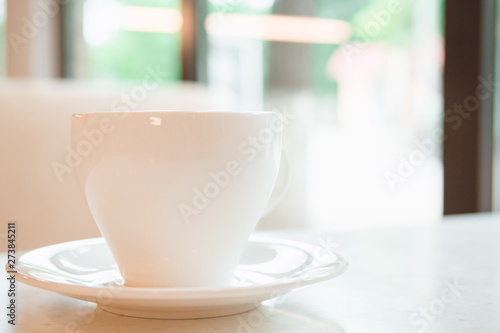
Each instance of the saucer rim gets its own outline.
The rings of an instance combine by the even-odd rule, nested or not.
[[[143,296],[139,298],[146,298],[152,300],[191,300],[216,299],[239,299],[243,297],[250,297],[278,289],[284,294],[298,288],[328,280],[338,276],[345,272],[348,266],[347,260],[336,252],[329,250],[329,253],[335,256],[336,267],[322,276],[313,276],[309,279],[299,278],[292,278],[288,281],[278,280],[272,282],[245,286],[238,286],[232,285],[209,288],[205,287],[185,288],[160,288],[120,286],[108,286],[98,285],[94,286],[78,285],[70,283],[58,282],[40,278],[17,271],[17,266],[23,264],[17,264],[15,274],[17,280],[28,285],[62,294],[73,298],[82,299],[74,295],[85,295],[97,293],[101,290],[118,291],[113,296],[117,299],[129,300],[133,292]],[[248,242],[293,246],[301,248],[308,248],[309,255],[316,247],[309,243],[268,236],[252,235]],[[99,244],[106,243],[103,237],[97,237],[58,243],[19,253],[18,257],[20,262],[23,256],[31,252],[38,251],[44,249],[71,246],[78,247],[78,243],[85,244]],[[5,266],[6,271],[9,271],[8,262]]]

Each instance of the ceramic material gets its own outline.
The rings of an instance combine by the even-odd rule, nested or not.
[[[272,112],[239,113],[231,112],[205,112],[151,111],[145,112],[116,112],[77,114],[72,116],[72,132],[70,158],[92,214],[116,261],[128,287],[217,287],[229,284],[248,237],[263,213],[274,186],[280,161],[281,143],[281,114]]]
[[[281,296],[296,288],[316,283],[339,275],[346,269],[347,263],[341,256],[325,249],[316,247],[305,243],[253,236],[247,244],[244,253],[230,285],[222,288],[137,288],[124,286],[115,261],[103,238],[89,239],[58,244],[31,251],[21,256],[16,267],[18,281],[75,298],[97,303],[103,310],[122,315],[151,318],[166,318],[177,319],[210,317],[234,314],[250,310],[258,306],[263,301]]]

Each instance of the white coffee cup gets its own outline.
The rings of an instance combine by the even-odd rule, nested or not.
[[[76,114],[72,116],[71,153],[75,166],[75,174],[81,186],[91,212],[117,263],[126,285],[133,287],[167,287],[171,288],[216,287],[229,284],[248,238],[264,211],[272,192],[280,164],[282,123],[280,113],[260,112],[246,113],[224,112],[135,111]]]

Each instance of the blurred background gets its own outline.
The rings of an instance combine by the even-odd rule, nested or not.
[[[436,223],[444,214],[500,210],[500,177],[494,177],[494,155],[498,160],[499,121],[493,122],[494,98],[480,98],[471,90],[472,101],[446,94],[444,89],[462,81],[457,74],[460,63],[445,72],[450,57],[475,61],[474,54],[481,58],[476,72],[468,82],[471,88],[483,86],[478,73],[486,79],[495,75],[497,11],[491,0],[490,20],[477,19],[476,26],[469,26],[470,38],[482,39],[482,44],[469,45],[472,53],[457,53],[461,45],[445,34],[460,31],[459,21],[453,18],[455,11],[465,12],[440,0],[196,0],[88,0],[56,1],[0,0],[0,75],[7,81],[20,77],[39,80],[45,78],[86,83],[98,87],[142,82],[152,69],[162,73],[160,81],[167,87],[191,81],[207,90],[210,102],[205,108],[243,112],[251,110],[275,110],[287,115],[284,146],[292,162],[292,179],[287,195],[278,209],[261,221],[260,228],[291,227],[322,227],[349,229]],[[474,125],[472,148],[452,139],[459,133],[458,121]],[[447,144],[449,153],[478,151],[480,155],[466,155],[457,163],[442,157]],[[468,207],[454,198],[454,194],[474,204]],[[478,168],[458,170],[472,160]],[[460,187],[460,179],[466,178],[474,183]],[[453,104],[464,105],[466,111],[453,109]],[[476,122],[472,121],[476,114],[488,114]],[[488,1],[476,10],[485,13]],[[158,108],[170,109],[167,99]],[[481,101],[481,113],[473,103]],[[493,42],[483,43],[489,35]],[[498,161],[495,175],[500,174]],[[491,94],[499,91],[492,86]]]

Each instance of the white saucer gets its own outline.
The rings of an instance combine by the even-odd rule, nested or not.
[[[347,262],[339,255],[309,244],[278,239],[252,236],[249,242],[231,285],[215,289],[201,288],[134,288],[125,286],[112,256],[103,238],[88,239],[58,244],[37,249],[26,253],[20,257],[16,266],[17,280],[26,284],[78,299],[97,303],[103,310],[117,314],[136,317],[170,319],[201,318],[224,316],[248,311],[260,305],[262,301],[278,297],[294,289],[319,282],[340,275],[347,267]]]

